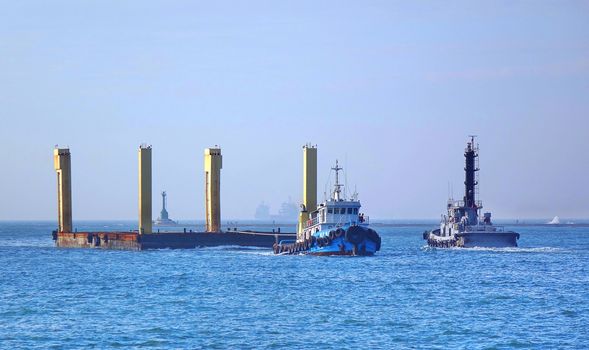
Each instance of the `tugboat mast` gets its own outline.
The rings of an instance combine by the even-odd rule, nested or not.
[[[343,168],[338,166],[338,160],[336,160],[336,166],[331,170],[335,170],[335,187],[333,195],[333,199],[336,201],[340,201],[341,199],[341,187],[344,185],[339,184],[339,171],[343,169]]]
[[[476,208],[475,196],[476,190],[476,186],[479,184],[476,180],[476,172],[480,170],[476,166],[476,159],[478,156],[478,146],[476,146],[474,140],[476,136],[474,135],[470,135],[471,141],[467,143],[464,156],[465,156],[465,190],[464,203],[465,207],[470,208]]]

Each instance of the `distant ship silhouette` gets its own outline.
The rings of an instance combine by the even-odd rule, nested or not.
[[[298,208],[296,204],[289,198],[288,202],[281,203],[281,207],[277,215],[270,214],[270,207],[263,202],[257,207],[256,212],[254,216],[256,220],[269,220],[289,222],[292,221],[296,221],[298,217]]]

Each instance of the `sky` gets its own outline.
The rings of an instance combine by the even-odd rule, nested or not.
[[[216,145],[222,147],[222,219],[250,219],[262,200],[276,213],[282,201],[302,199],[302,144],[318,144],[319,195],[322,199],[336,158],[345,169],[348,192],[357,191],[365,213],[373,218],[401,219],[408,218],[436,219],[443,213],[450,186],[458,199],[463,193],[463,152],[469,134],[477,135],[480,146],[480,199],[495,218],[589,218],[589,1],[144,1],[22,1],[0,2],[0,147],[3,151],[0,175],[0,220],[56,220],[56,179],[51,156],[55,145],[69,146],[72,154],[73,215],[75,219],[137,219],[137,148],[142,142],[153,145],[154,219],[160,211],[160,190],[167,190],[171,219],[204,219],[203,149]]]

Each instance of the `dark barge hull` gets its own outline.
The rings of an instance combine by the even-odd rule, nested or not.
[[[516,247],[518,246],[517,241],[519,238],[519,233],[509,231],[507,232],[470,232],[457,234],[453,240],[445,239],[430,232],[426,237],[429,246],[433,247],[442,248],[458,247],[467,248],[473,248],[477,247],[484,248],[503,248]]]
[[[172,249],[191,249],[199,247],[230,246],[246,246],[272,248],[275,243],[281,240],[293,239],[297,234],[262,232],[234,231],[230,232],[190,232],[139,234],[135,232],[76,232],[72,233],[66,232],[52,233],[57,247],[64,248],[86,248],[120,250]]]

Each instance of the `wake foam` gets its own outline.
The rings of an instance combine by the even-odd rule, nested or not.
[[[568,250],[563,248],[551,247],[489,247],[472,247],[466,248],[460,247],[440,248],[432,247],[425,245],[421,247],[421,251],[444,250],[454,251],[489,252],[512,253],[558,253],[567,252]]]

